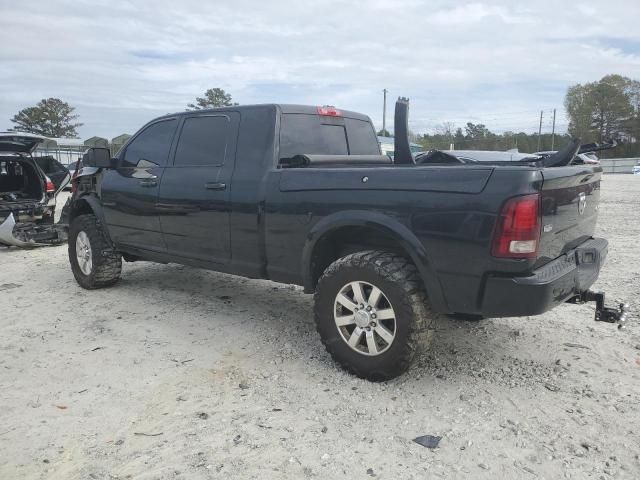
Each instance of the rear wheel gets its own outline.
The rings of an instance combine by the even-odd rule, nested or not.
[[[418,348],[429,345],[432,319],[425,290],[416,268],[406,257],[387,251],[362,251],[343,257],[329,266],[319,280],[315,296],[315,317],[317,329],[328,352],[344,368],[361,377],[376,381],[385,380],[398,376],[409,367]]]
[[[105,287],[115,284],[119,280],[121,271],[121,255],[113,250],[104,233],[98,219],[93,215],[87,214],[76,217],[72,222],[69,229],[68,249],[69,259],[74,277],[80,286],[87,289],[93,289]]]

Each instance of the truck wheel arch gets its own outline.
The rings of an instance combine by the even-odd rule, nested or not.
[[[80,215],[87,214],[91,214],[95,215],[99,222],[106,225],[102,206],[97,196],[93,194],[87,194],[77,199],[73,202],[71,210],[69,214],[69,226],[74,219]],[[108,236],[108,231],[103,228],[103,233],[107,236],[107,240],[112,241]]]
[[[433,308],[436,312],[447,312],[447,308],[440,284],[429,260],[428,255],[421,242],[408,228],[397,220],[379,212],[365,211],[341,211],[323,218],[308,233],[302,255],[302,275],[305,292],[310,293],[314,291],[318,280],[326,268],[334,261],[343,256],[356,251],[377,248],[395,249],[410,258],[418,269]],[[359,239],[352,237],[365,237]]]

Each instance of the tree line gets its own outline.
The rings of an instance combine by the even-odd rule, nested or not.
[[[640,81],[619,75],[608,75],[597,81],[568,87],[564,101],[564,105],[569,123],[567,132],[555,135],[507,131],[500,133],[490,131],[484,124],[468,122],[462,127],[457,127],[451,122],[444,122],[431,133],[412,135],[412,140],[422,145],[424,149],[448,149],[453,144],[456,150],[507,150],[516,148],[520,151],[529,153],[560,148],[574,137],[580,137],[584,143],[601,142],[616,139],[621,143],[615,150],[599,152],[601,157],[640,157]],[[37,105],[20,110],[11,120],[16,126],[11,130],[28,132],[51,137],[78,137],[77,129],[84,124],[77,122],[79,117],[68,103],[56,98],[42,99]],[[186,110],[192,110],[237,105],[230,94],[219,88],[211,88],[201,97],[197,97],[195,103],[188,104]],[[387,130],[378,132],[384,136],[391,136]]]
[[[436,128],[434,133],[417,135],[415,141],[427,149],[448,149],[452,143],[457,150],[507,150],[515,148],[522,152],[528,153],[562,148],[571,138],[580,137],[583,143],[606,142],[613,139],[620,143],[616,149],[600,152],[599,157],[640,157],[640,81],[617,75],[607,75],[598,81],[570,86],[563,100],[569,122],[567,133],[557,135],[507,131],[502,133],[491,132],[484,124],[476,124],[469,122],[463,127],[456,128],[452,122],[446,122]]]
[[[554,135],[546,133],[540,135],[509,131],[498,133],[491,132],[484,124],[475,124],[471,122],[467,122],[464,128],[454,128],[453,124],[447,122],[436,128],[435,133],[415,136],[415,142],[421,144],[425,150],[436,149],[447,150],[452,146],[457,150],[491,150],[504,151],[517,148],[520,152],[532,153],[538,151],[556,150],[573,138],[567,133]]]

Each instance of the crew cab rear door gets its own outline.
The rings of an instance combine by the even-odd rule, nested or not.
[[[236,111],[219,112],[185,115],[179,134],[172,164],[168,166],[162,179],[158,207],[162,230],[169,254],[210,263],[227,263],[231,256],[229,220],[230,216],[230,182],[234,166],[238,129],[241,115]]]

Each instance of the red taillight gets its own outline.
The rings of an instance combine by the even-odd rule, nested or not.
[[[317,109],[318,114],[322,115],[331,116],[342,116],[341,112],[334,107],[332,106],[318,106]]]
[[[47,178],[46,176],[46,192],[49,193],[54,193],[55,191],[55,186],[48,176]]]
[[[540,199],[538,194],[533,194],[512,198],[507,201],[503,207],[497,222],[493,240],[492,255],[497,257],[514,258],[536,258],[538,251],[540,236]]]

